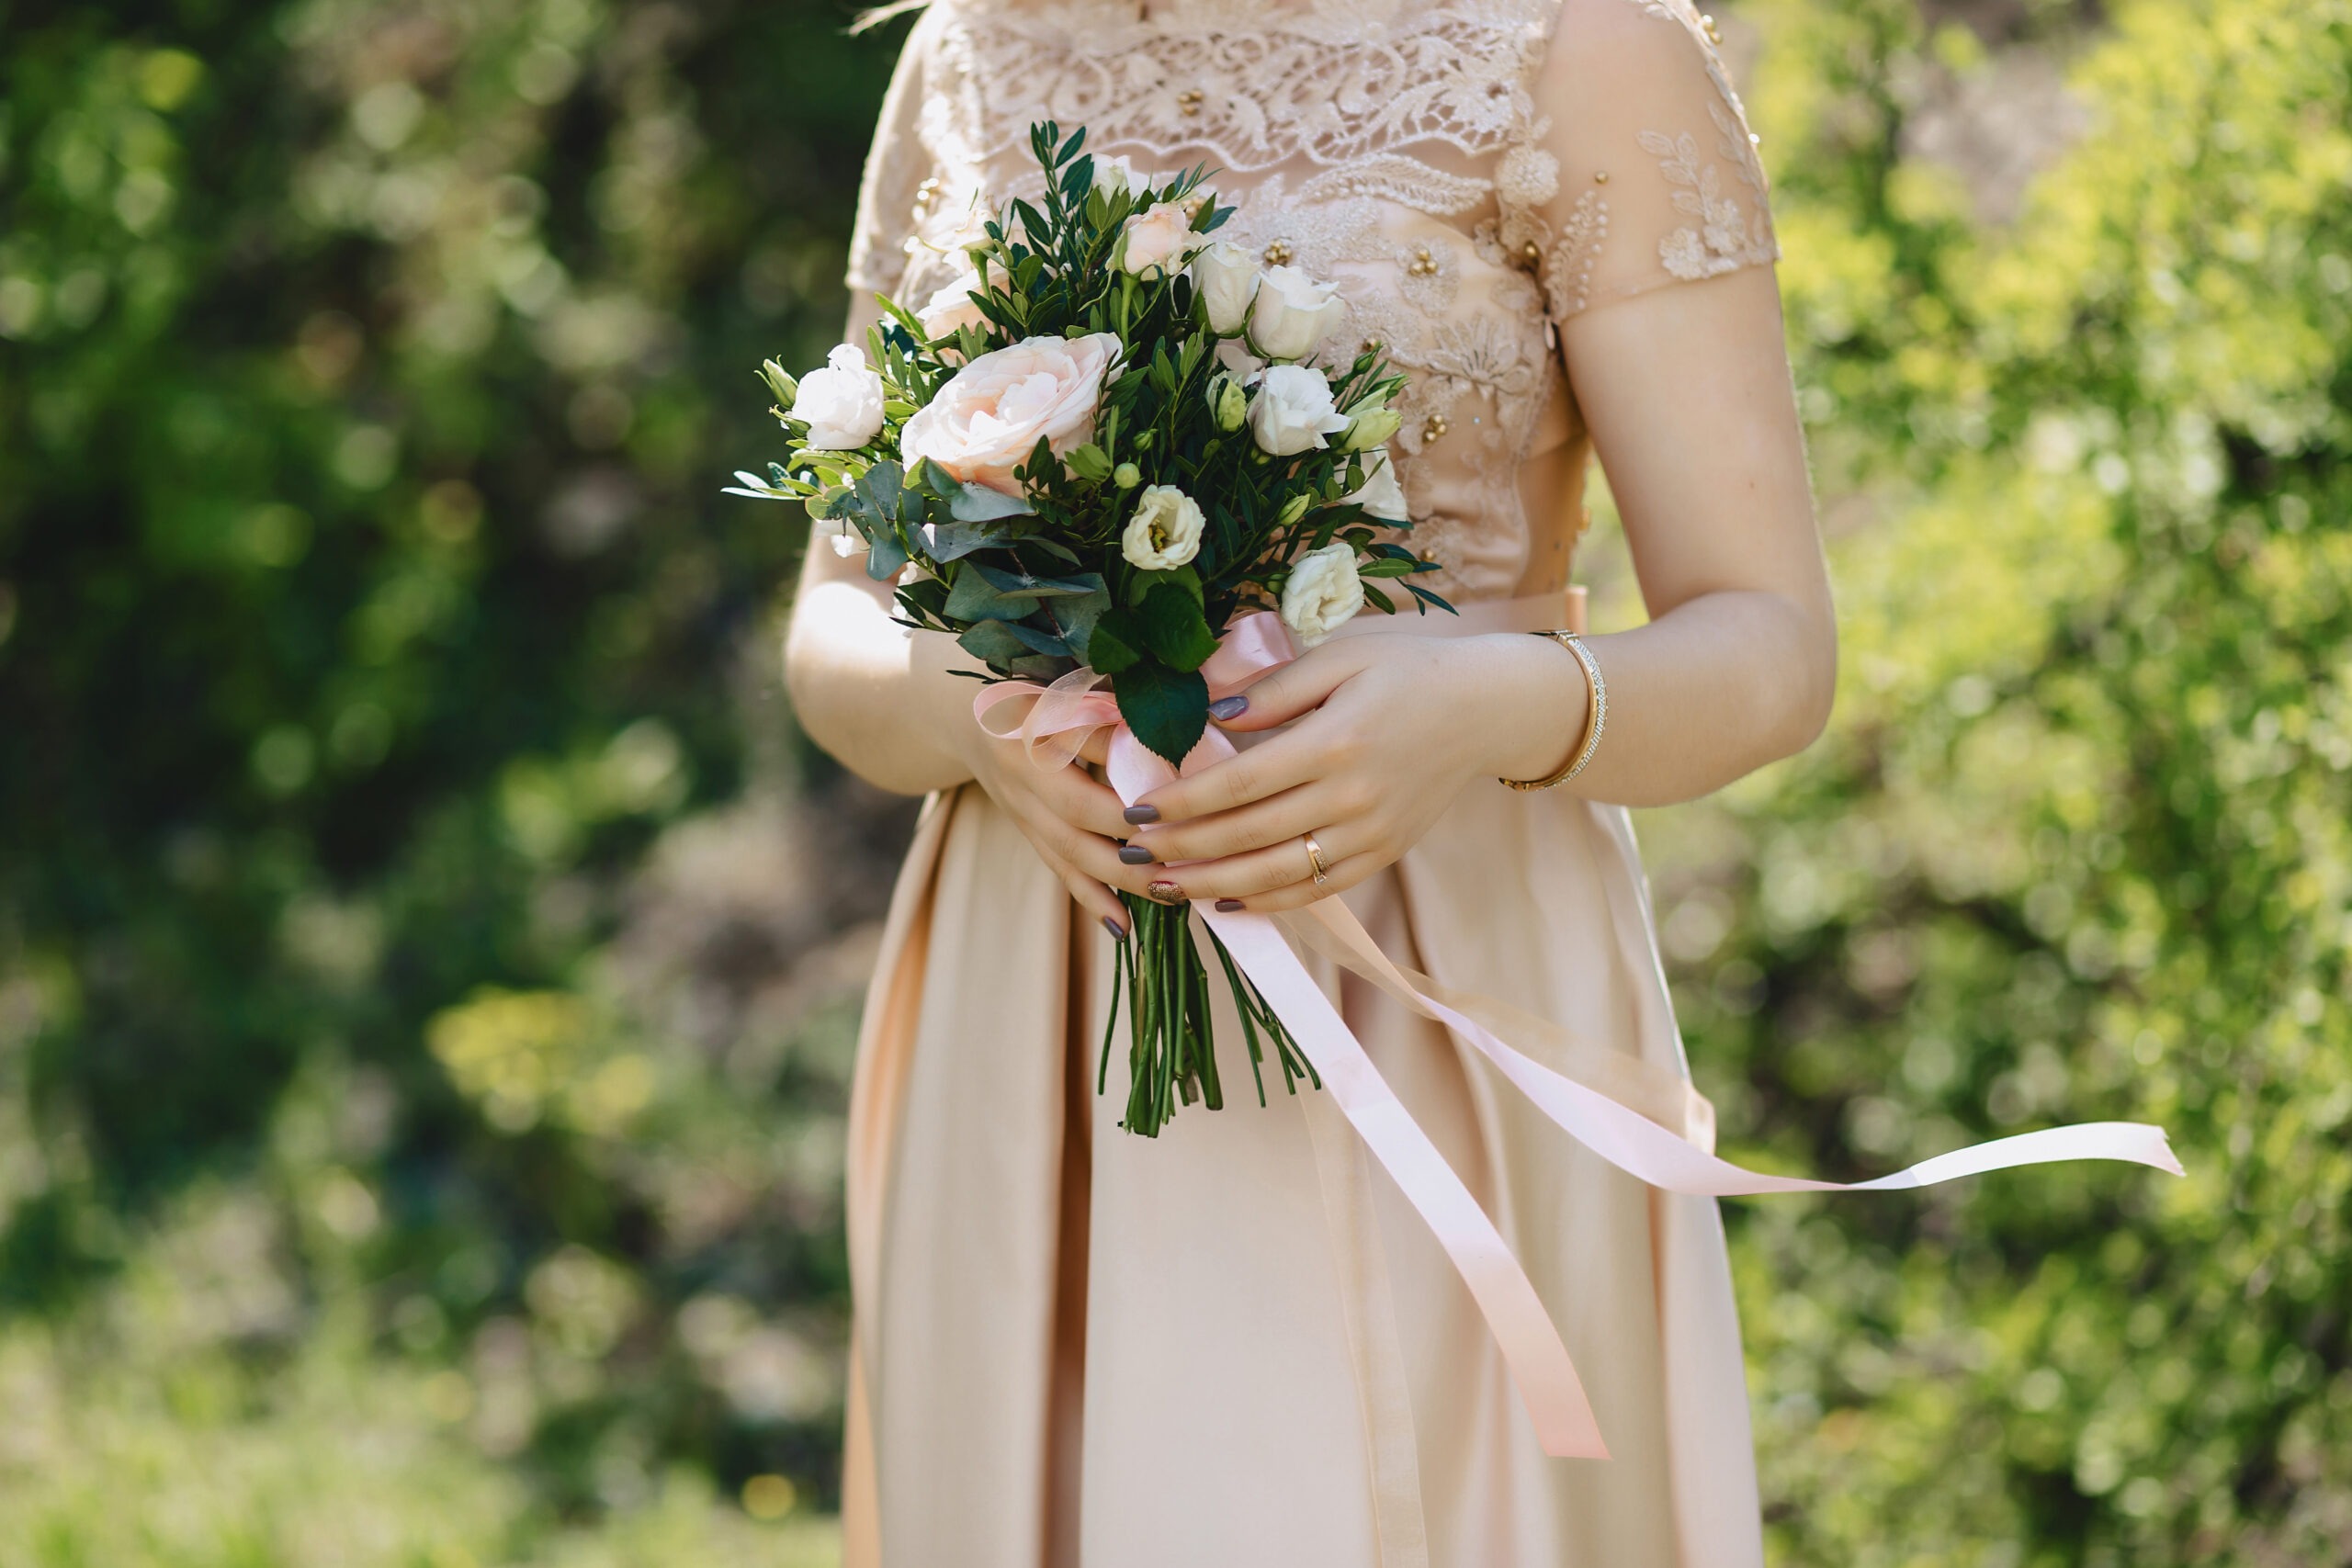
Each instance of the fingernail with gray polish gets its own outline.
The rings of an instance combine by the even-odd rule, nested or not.
[[[1125,822],[1136,825],[1145,825],[1159,822],[1161,814],[1157,807],[1146,804],[1127,807],[1123,813]]]
[[[1125,863],[1134,865],[1152,863],[1156,858],[1149,849],[1136,844],[1127,843],[1121,846],[1118,852],[1118,857]]]
[[[1221,912],[1239,912],[1245,908],[1241,900],[1230,898],[1221,898],[1216,901],[1215,908]]]
[[[1115,940],[1125,942],[1128,936],[1127,930],[1112,917],[1103,916],[1101,922]]]
[[[1246,694],[1236,694],[1210,703],[1207,710],[1212,718],[1221,722],[1227,721],[1238,716],[1246,711],[1249,705],[1249,700]]]

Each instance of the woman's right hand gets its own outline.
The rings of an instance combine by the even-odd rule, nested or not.
[[[960,750],[975,781],[1012,819],[1081,908],[1125,937],[1129,918],[1114,887],[1146,897],[1159,868],[1148,863],[1129,865],[1119,859],[1121,845],[1130,830],[1120,797],[1081,763],[1101,763],[1106,745],[1099,730],[1071,765],[1046,769],[1031,761],[1020,738],[1001,739],[984,731],[966,716],[967,734]]]

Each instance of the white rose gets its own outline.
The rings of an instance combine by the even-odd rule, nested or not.
[[[805,447],[813,450],[854,450],[873,440],[885,423],[884,388],[879,375],[868,367],[864,352],[854,344],[842,344],[830,351],[827,366],[802,377],[791,413],[810,426]]]
[[[1174,486],[1150,485],[1140,491],[1136,509],[1122,535],[1121,552],[1127,561],[1142,570],[1170,570],[1191,561],[1197,554],[1205,521],[1202,508],[1190,497]]]
[[[1096,155],[1093,160],[1093,186],[1103,191],[1106,197],[1148,189],[1159,183],[1156,176],[1137,172],[1129,157]]]
[[[1326,436],[1346,430],[1350,421],[1336,410],[1329,381],[1320,371],[1303,366],[1276,364],[1250,378],[1256,389],[1250,406],[1250,421],[1254,439],[1261,449],[1274,457],[1286,457],[1328,446]]]
[[[1249,322],[1251,304],[1259,284],[1259,268],[1251,254],[1232,243],[1220,241],[1208,245],[1193,259],[1189,271],[1204,306],[1211,329],[1226,338],[1237,337]]]
[[[1308,355],[1337,323],[1345,308],[1333,284],[1318,282],[1295,266],[1283,265],[1267,269],[1260,283],[1250,318],[1250,336],[1258,353],[1274,360],[1299,360]]]
[[[1315,646],[1360,612],[1365,600],[1352,546],[1344,540],[1339,540],[1305,555],[1295,563],[1281,596],[1280,617],[1303,646]]]
[[[933,293],[915,313],[928,337],[934,340],[945,337],[966,326],[987,328],[987,321],[972,299],[971,292],[978,283],[977,275],[965,275],[946,284]]]
[[[1076,339],[1040,335],[978,356],[951,378],[930,403],[909,418],[900,434],[900,457],[909,468],[926,458],[957,479],[1018,497],[1023,491],[1011,470],[1024,464],[1041,438],[1057,457],[1091,439],[1103,380],[1122,350],[1116,334],[1102,332]]]
[[[1343,502],[1362,504],[1370,516],[1398,522],[1410,522],[1407,502],[1390,460],[1388,451],[1384,447],[1375,450],[1367,459],[1365,480],[1361,486],[1342,498]]]
[[[1200,236],[1192,229],[1190,217],[1176,204],[1161,203],[1128,218],[1124,225],[1121,259],[1125,271],[1140,276],[1163,276],[1180,269],[1200,243]]]

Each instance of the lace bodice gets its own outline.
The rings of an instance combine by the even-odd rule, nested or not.
[[[848,276],[852,286],[915,302],[949,277],[957,231],[1035,179],[1026,129],[1040,118],[1089,127],[1091,147],[1152,174],[1205,162],[1220,200],[1238,209],[1219,235],[1338,283],[1351,312],[1336,350],[1377,339],[1409,378],[1393,454],[1416,525],[1413,547],[1445,569],[1432,585],[1458,599],[1502,597],[1561,586],[1580,521],[1587,446],[1562,359],[1559,327],[1582,313],[1672,283],[1700,280],[1777,259],[1760,164],[1706,21],[1687,0],[934,0],[909,36],[866,168]],[[1539,455],[1551,483],[1528,481]]]

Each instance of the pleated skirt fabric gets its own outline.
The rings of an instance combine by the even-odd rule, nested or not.
[[[970,785],[930,801],[898,886],[862,1032],[849,1136],[849,1228],[856,1314],[844,1472],[844,1542],[849,1568],[1748,1568],[1763,1561],[1739,1334],[1719,1218],[1712,1201],[1657,1193],[1577,1146],[1441,1030],[1315,956],[1306,957],[1377,1066],[1507,1236],[1564,1334],[1613,1455],[1608,1461],[1547,1459],[1451,1263],[1323,1094],[1286,1094],[1272,1061],[1261,1110],[1229,1017],[1218,1035],[1226,1109],[1184,1108],[1157,1140],[1124,1133],[1124,1021],[1101,1096],[1094,1081],[1114,962],[1111,936],[1076,908],[1007,816]],[[1673,1084],[1686,1077],[1629,821],[1621,808],[1479,784],[1396,866],[1344,897],[1396,961],[1555,1024]]]

